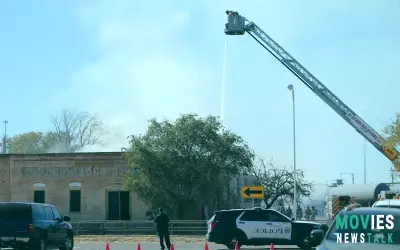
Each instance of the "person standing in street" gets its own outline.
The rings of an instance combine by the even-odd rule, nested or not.
[[[315,207],[313,205],[311,212],[311,220],[315,220],[317,213],[317,211]]]
[[[303,217],[303,211],[300,205],[298,205],[297,208],[297,212],[296,213],[297,217],[296,220],[301,220]]]
[[[311,210],[309,207],[308,205],[305,211],[305,217],[308,222],[311,218],[312,211]]]
[[[170,245],[171,245],[170,241],[169,232],[169,218],[167,214],[166,215],[163,208],[160,208],[159,210],[159,214],[156,216],[154,220],[156,228],[157,233],[159,237],[161,250],[164,250],[165,248],[164,243],[164,239],[168,250],[170,250]]]
[[[289,207],[291,206],[289,206],[286,211],[286,213],[287,217],[292,218],[292,209]]]

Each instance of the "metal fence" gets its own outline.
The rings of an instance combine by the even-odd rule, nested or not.
[[[154,224],[153,220],[136,220],[132,221],[75,221],[71,222],[72,226],[73,226],[75,235],[127,235],[125,236],[134,235],[156,235]],[[170,235],[205,235],[207,232],[207,221],[199,220],[175,220],[170,222]],[[315,222],[326,224],[326,220],[320,220]]]

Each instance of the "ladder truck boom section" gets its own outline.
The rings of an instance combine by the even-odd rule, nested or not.
[[[225,35],[243,35],[247,32],[251,36],[262,46],[267,50],[308,87],[327,104],[347,122],[359,133],[390,160],[391,160],[396,168],[399,169],[399,152],[396,148],[384,146],[384,138],[370,126],[344,103],[313,75],[295,59],[284,49],[253,22],[249,21],[237,12],[231,11],[225,11],[228,16],[228,21],[225,25]]]

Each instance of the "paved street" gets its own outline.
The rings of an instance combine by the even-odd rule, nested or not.
[[[137,250],[137,245],[139,242],[141,246],[141,250],[161,250],[158,242],[158,238],[154,236],[139,236],[131,237],[127,236],[123,237],[103,236],[82,236],[76,238],[75,245],[76,250],[104,250],[106,242],[109,242],[110,250]],[[174,245],[176,250],[203,250],[206,240],[204,236],[171,236],[171,241]],[[229,250],[223,245],[219,245],[211,243],[207,243],[210,250]],[[269,246],[259,247],[244,246],[240,249],[250,249],[254,250],[258,249],[262,249],[264,250],[269,249]],[[295,246],[275,246],[275,249],[299,249]]]
[[[105,250],[105,242],[100,243],[77,243],[73,250]],[[178,243],[180,242],[174,244],[176,250],[204,250],[204,243]],[[109,245],[111,250],[137,250],[137,243],[114,243],[110,242]],[[160,250],[159,244],[155,243],[140,243],[141,247],[141,250]],[[210,250],[228,250],[224,245],[218,245],[210,243],[208,245]],[[285,249],[287,250],[294,249],[298,250],[298,248],[293,246],[275,246],[275,249]],[[242,247],[243,250],[248,249],[261,249],[266,250],[264,249],[269,249],[269,245],[264,247]]]
[[[105,250],[105,242],[100,242],[96,243],[79,243],[75,244],[74,250]],[[176,250],[204,250],[204,243],[178,243],[180,242],[174,244]],[[109,243],[110,250],[136,250],[138,245],[137,243]],[[159,244],[155,243],[140,243],[141,250],[160,250]],[[209,242],[208,246],[210,250],[229,250],[225,246],[221,245],[217,245]],[[242,247],[241,250],[251,249],[252,250],[258,250],[264,249],[262,250],[270,249],[268,245],[263,247]],[[299,248],[292,246],[275,246],[275,249],[284,249],[289,250],[294,249],[298,250]],[[0,248],[0,250],[13,250],[10,248]]]
[[[82,236],[75,238],[75,245],[74,250],[105,250],[106,242],[108,242],[111,250],[136,250],[139,242],[142,250],[160,250],[160,248],[157,237],[153,236],[120,237],[100,236]],[[204,250],[205,241],[204,237],[197,236],[172,236],[171,240],[174,245],[176,250]],[[229,250],[223,245],[219,245],[211,243],[208,243],[209,250]],[[252,249],[250,250],[267,250],[271,248],[268,246],[260,247],[244,246],[240,250]],[[295,246],[275,246],[275,249],[300,249]],[[0,250],[12,250],[9,248],[0,248]]]

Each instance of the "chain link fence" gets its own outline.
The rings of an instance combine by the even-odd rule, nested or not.
[[[125,236],[134,235],[156,235],[155,227],[154,226],[154,222],[150,220],[137,220],[133,221],[75,221],[71,223],[73,227],[75,235],[81,235],[79,236],[90,235],[127,235]],[[200,235],[205,235],[207,232],[207,221],[199,220],[175,220],[170,222],[170,235],[191,235],[195,236]],[[318,220],[314,221],[322,224],[327,224],[326,220]]]

